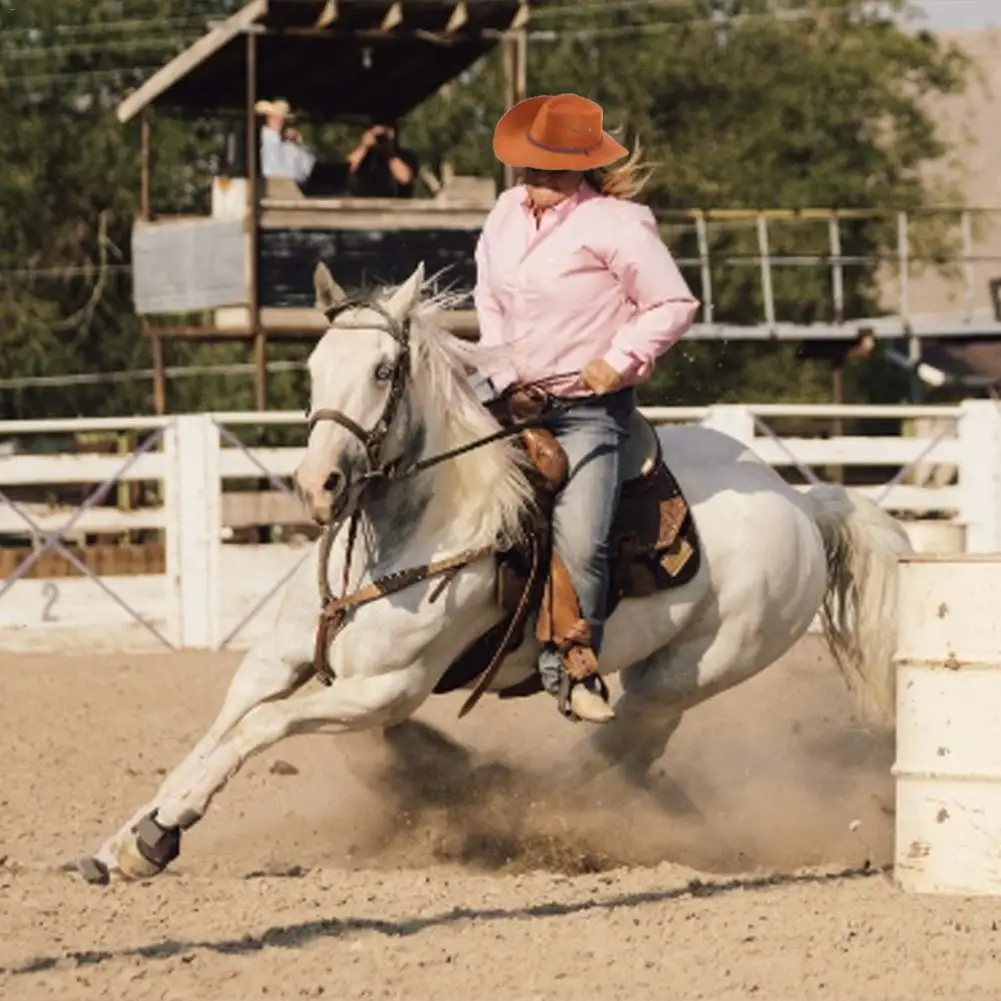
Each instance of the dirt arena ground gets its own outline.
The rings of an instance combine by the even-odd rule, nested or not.
[[[174,871],[148,883],[91,888],[56,869],[65,859],[95,845],[141,803],[211,720],[237,656],[1,657],[0,662],[0,999],[99,998],[241,1001],[260,998],[423,999],[482,998],[486,1001],[729,999],[984,999],[1001,997],[1001,901],[916,898],[897,892],[885,872],[892,846],[892,744],[857,727],[839,679],[813,638],[764,675],[700,708],[686,720],[648,791],[605,782],[575,809],[532,798],[530,781],[582,734],[559,719],[547,699],[513,705],[486,701],[464,722],[455,721],[456,700],[438,699],[420,718],[465,743],[468,755],[426,730],[410,734],[404,770],[376,758],[367,784],[350,770],[335,737],[288,740],[251,762],[189,835]]]

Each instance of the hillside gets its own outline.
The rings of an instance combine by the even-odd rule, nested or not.
[[[944,36],[964,46],[976,62],[976,74],[966,95],[936,99],[931,107],[946,140],[956,145],[949,162],[936,170],[936,176],[956,184],[969,205],[996,210],[980,216],[984,230],[976,235],[974,253],[997,256],[999,261],[979,263],[974,266],[975,309],[991,312],[987,283],[991,277],[1001,276],[1001,27]],[[964,309],[962,281],[948,281],[932,276],[913,274],[911,289],[913,313],[959,312]],[[886,305],[894,309],[896,302],[895,280],[888,282]]]

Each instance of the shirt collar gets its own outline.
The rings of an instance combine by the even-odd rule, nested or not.
[[[562,221],[581,203],[597,195],[582,178],[580,185],[574,192],[555,206],[540,213],[539,218],[554,218],[558,221]],[[521,202],[522,210],[530,217],[534,217],[534,212],[529,200],[527,189],[523,189],[523,196]]]

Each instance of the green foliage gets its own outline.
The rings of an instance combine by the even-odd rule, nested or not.
[[[57,4],[20,5],[0,12],[0,86],[4,99],[0,129],[0,161],[13,167],[0,173],[0,377],[139,369],[151,363],[133,313],[127,268],[130,226],[138,208],[139,167],[137,131],[120,127],[112,112],[121,95],[200,34],[209,5],[171,0],[131,0],[125,15],[122,4],[92,0],[66,0]],[[74,413],[98,414],[151,409],[149,384],[62,388],[0,393],[0,410],[4,417]],[[178,123],[163,122],[157,151],[167,169],[157,172],[154,196],[167,200],[175,211],[206,210],[203,135]]]
[[[578,91],[602,102],[609,124],[637,137],[657,170],[645,197],[664,216],[665,236],[680,259],[698,257],[692,225],[669,213],[694,207],[915,207],[953,194],[931,188],[924,167],[945,152],[921,99],[962,89],[968,69],[964,57],[939,39],[906,31],[873,13],[867,0],[622,0],[574,5],[559,1],[536,8],[529,51],[529,92]],[[62,0],[0,11],[0,160],[0,377],[149,368],[152,360],[131,306],[128,266],[129,231],[138,206],[139,126],[120,126],[112,109],[129,89],[204,31],[206,19],[238,6],[223,0]],[[676,402],[746,399],[822,399],[828,395],[828,365],[799,358],[789,345],[683,343],[662,363],[647,397]],[[403,138],[435,172],[445,160],[462,173],[502,174],[491,153],[491,133],[503,106],[500,54],[496,50],[409,116]],[[153,202],[162,212],[206,212],[213,159],[221,148],[219,123],[173,121],[157,118]],[[150,410],[151,383],[0,392],[2,416]],[[779,268],[774,275],[779,318],[807,322],[834,317],[827,268]],[[763,317],[757,268],[741,264],[714,272],[714,317],[719,321],[753,323]],[[179,379],[170,384],[172,409],[252,406],[252,380],[243,375]],[[869,257],[893,246],[892,220],[853,223],[843,229],[844,253]],[[824,223],[773,226],[773,252],[795,254],[827,249]],[[730,224],[712,228],[713,259],[756,254],[754,226]],[[168,364],[248,362],[247,347],[170,346]],[[876,309],[873,267],[859,267],[846,276],[846,313],[857,316]],[[855,362],[847,380],[855,393],[893,397],[900,385],[881,369]],[[353,144],[357,130],[336,124],[306,123],[323,152],[342,155]],[[272,378],[271,404],[302,406],[302,377],[283,373]],[[915,238],[941,247],[942,234],[930,228]],[[703,295],[698,267],[685,266],[694,291]],[[304,353],[292,347],[272,350],[271,358]]]

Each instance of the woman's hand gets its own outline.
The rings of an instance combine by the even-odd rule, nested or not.
[[[619,373],[603,359],[597,359],[587,364],[581,371],[580,378],[584,385],[599,395],[604,395],[614,392],[622,387],[623,381]]]

